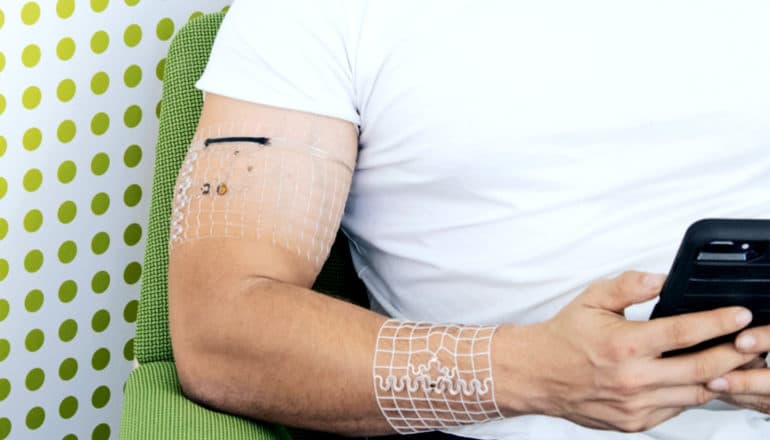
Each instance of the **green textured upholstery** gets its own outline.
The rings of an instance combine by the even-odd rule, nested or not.
[[[139,306],[135,351],[140,367],[132,372],[126,384],[120,438],[126,440],[187,439],[215,439],[260,440],[289,438],[285,429],[209,410],[185,398],[178,383],[169,333],[167,292],[168,246],[174,184],[199,119],[203,94],[193,86],[203,71],[224,13],[215,13],[196,18],[180,29],[171,44],[165,67],[158,143],[156,150],[152,198]],[[346,238],[339,232],[330,255],[313,289],[366,306],[365,290],[353,270]],[[293,438],[337,438],[330,435],[292,429]]]
[[[120,432],[120,439],[153,440],[189,439],[202,440],[222,440],[226,439],[247,440],[286,440],[290,438],[282,427],[266,427],[244,419],[209,410],[186,399],[181,391],[174,364],[170,362],[153,362],[143,365],[132,372],[125,386],[125,396]]]

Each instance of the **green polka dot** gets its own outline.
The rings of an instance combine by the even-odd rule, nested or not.
[[[111,318],[109,312],[103,309],[98,311],[94,314],[92,318],[91,325],[93,330],[98,333],[102,332],[108,328]]]
[[[33,151],[37,149],[41,145],[42,141],[42,133],[39,128],[33,127],[26,130],[23,136],[22,141],[23,147],[28,151]]]
[[[188,21],[188,22],[193,20],[203,15],[204,14],[200,11],[195,11],[189,16]]]
[[[98,72],[92,77],[91,82],[91,89],[94,94],[99,95],[103,94],[107,91],[109,87],[110,81],[108,74],[104,72]]]
[[[0,322],[4,321],[7,317],[9,313],[10,309],[10,305],[6,299],[0,299]]]
[[[131,361],[134,359],[134,339],[132,338],[128,340],[124,346],[123,353],[124,359]]]
[[[10,348],[10,343],[5,339],[0,339],[0,362],[4,361],[8,356],[10,352],[11,346]]]
[[[124,242],[129,246],[134,246],[140,241],[142,233],[142,227],[138,224],[135,223],[128,225],[124,231],[124,236],[123,234]]]
[[[5,154],[7,147],[7,141],[5,137],[4,136],[0,136],[0,157],[1,157]]]
[[[78,366],[77,361],[73,358],[67,358],[62,361],[59,367],[58,373],[60,378],[65,381],[71,380],[77,374]]]
[[[93,213],[97,215],[101,215],[105,213],[109,209],[110,201],[109,197],[106,193],[102,192],[95,195],[92,200],[91,205],[91,209]]]
[[[140,186],[136,184],[131,184],[124,192],[124,203],[129,207],[133,207],[137,205],[141,200],[142,194],[142,190]]]
[[[3,440],[7,439],[10,434],[12,429],[12,425],[9,419],[4,417],[0,418],[0,440]]]
[[[131,285],[136,283],[140,279],[141,273],[141,265],[137,262],[133,262],[128,264],[124,270],[124,275],[123,273],[124,280],[127,284]]]
[[[133,300],[128,302],[124,309],[123,315],[125,321],[129,323],[133,323],[136,321],[138,305],[138,300]]]
[[[136,24],[132,24],[125,29],[124,34],[124,43],[129,47],[134,47],[138,45],[141,41],[142,37],[142,30],[140,26]]]
[[[38,4],[34,2],[27,2],[22,8],[21,12],[21,16],[22,22],[26,25],[34,25],[38,20],[40,16],[40,8]]]
[[[108,33],[102,30],[101,30],[94,33],[91,38],[90,45],[92,52],[96,54],[101,54],[105,52],[108,48],[110,39]]]
[[[136,167],[141,161],[142,157],[142,149],[137,145],[131,145],[125,150],[123,159],[126,166],[130,168]]]
[[[35,391],[39,389],[43,385],[45,378],[45,374],[43,370],[39,368],[35,368],[29,371],[25,379],[25,384],[26,388],[30,391]]]
[[[92,440],[107,440],[110,438],[111,432],[109,425],[103,423],[96,426],[92,432]]]
[[[108,272],[104,271],[99,271],[92,277],[91,286],[94,293],[101,294],[105,292],[108,288],[110,284],[110,276]]]
[[[125,4],[129,6],[134,6],[138,4],[140,0],[125,0]]]
[[[4,69],[6,64],[6,58],[4,53],[2,52],[0,52],[0,71],[1,73]]]
[[[92,359],[92,367],[98,371],[102,370],[107,367],[110,361],[110,351],[106,348],[101,348],[94,352]]]
[[[0,178],[0,199],[2,199],[5,195],[7,191],[7,182],[5,178],[1,177]]]
[[[58,292],[58,297],[62,303],[68,303],[72,301],[76,297],[78,288],[76,283],[72,280],[65,280],[60,286]]]
[[[158,63],[156,67],[156,77],[161,81],[163,81],[166,61],[165,57],[158,62]]]
[[[110,243],[110,239],[109,235],[105,232],[99,232],[92,238],[91,245],[92,252],[95,254],[100,255],[107,251],[109,247]]]
[[[28,68],[32,68],[36,66],[39,62],[41,58],[41,51],[40,47],[35,44],[29,44],[23,49],[22,54],[22,64]]]
[[[78,329],[78,325],[76,321],[72,319],[67,319],[60,324],[58,332],[59,338],[62,342],[70,342],[76,337]]]
[[[166,41],[170,39],[174,32],[174,23],[172,19],[168,18],[164,18],[159,21],[156,27],[156,34],[159,39],[163,41]]]
[[[39,329],[34,329],[29,332],[25,338],[25,348],[30,352],[35,352],[39,350],[43,346],[45,337],[43,332]]]
[[[124,117],[124,123],[127,127],[131,128],[135,128],[141,122],[142,116],[142,111],[140,107],[136,105],[132,105],[125,110]]]
[[[73,39],[69,37],[64,37],[66,38],[61,39],[57,45],[56,52],[59,59],[63,61],[66,61],[70,59],[75,55],[76,45]]]
[[[4,13],[2,9],[0,9],[0,28],[1,30],[4,24],[5,18],[5,17]]]
[[[78,400],[73,396],[66,396],[61,402],[59,406],[59,415],[64,419],[69,419],[73,417],[77,411],[78,407]]]
[[[43,216],[40,210],[35,209],[31,210],[25,215],[23,223],[26,231],[32,233],[37,231],[41,226],[43,222]]]
[[[60,101],[65,103],[70,101],[75,95],[76,91],[76,86],[75,82],[71,79],[64,79],[58,84],[57,89],[57,96]]]
[[[99,112],[92,118],[91,125],[91,131],[96,135],[101,135],[105,133],[109,128],[110,123],[109,116],[103,112]]]
[[[26,416],[26,426],[31,430],[35,430],[39,428],[44,423],[45,417],[45,410],[41,407],[35,407],[30,409]]]
[[[95,155],[92,159],[91,164],[91,170],[94,175],[100,176],[104,174],[108,169],[110,164],[110,160],[108,155],[104,152],[100,152]]]
[[[61,439],[64,440],[78,440],[78,438],[76,435],[72,434],[67,434]]]
[[[76,131],[76,126],[73,120],[65,120],[58,125],[57,132],[57,138],[63,143],[67,143],[71,141],[75,137]]]
[[[124,82],[128,87],[132,88],[137,86],[141,82],[142,78],[142,71],[139,65],[131,65],[125,70],[124,75]]]
[[[106,406],[110,400],[111,394],[110,389],[106,386],[102,385],[95,389],[92,395],[91,401],[94,408],[100,409]]]
[[[109,3],[109,0],[91,0],[90,2],[91,8],[93,11],[99,13],[99,12],[103,12],[107,7]]]
[[[68,160],[61,163],[57,171],[57,177],[60,182],[64,184],[67,184],[73,181],[77,173],[77,166],[72,160]]]
[[[4,378],[0,378],[0,402],[4,401],[7,398],[10,393],[11,389],[11,385],[9,380]]]
[[[58,0],[56,8],[57,14],[60,18],[65,19],[71,17],[74,12],[75,8],[75,0]]]
[[[42,291],[38,289],[34,289],[29,292],[26,296],[25,301],[25,308],[29,313],[34,313],[40,310],[44,302],[44,295]]]
[[[7,221],[3,218],[0,218],[0,240],[2,240],[6,237],[8,230],[8,225]]]
[[[0,94],[0,114],[1,116],[4,112],[6,107],[6,99],[4,95]]]
[[[60,261],[65,264],[72,262],[75,258],[77,254],[77,246],[74,241],[68,240],[61,244],[58,250],[58,257]]]
[[[0,259],[0,281],[3,281],[7,276],[9,269],[9,265],[6,259]]]
[[[72,201],[64,201],[60,206],[57,214],[59,221],[63,224],[67,224],[73,221],[76,216],[77,212],[77,208],[76,204]]]
[[[156,105],[155,112],[156,118],[160,118],[161,113],[162,109],[162,100],[159,100],[157,104]]]
[[[23,178],[23,186],[27,192],[33,192],[40,188],[43,179],[43,175],[39,169],[30,169],[25,174]]]
[[[43,255],[41,251],[37,249],[31,251],[25,256],[24,263],[25,270],[30,273],[34,273],[38,271],[42,265],[44,260]]]
[[[30,110],[36,108],[40,103],[42,98],[42,94],[40,89],[36,86],[30,86],[23,92],[22,99],[22,104],[25,108]]]

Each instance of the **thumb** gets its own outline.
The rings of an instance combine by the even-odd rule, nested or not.
[[[627,271],[612,279],[602,280],[591,285],[582,296],[581,302],[590,307],[598,308],[622,314],[625,308],[654,298],[659,294],[667,276],[660,274],[633,271]]]

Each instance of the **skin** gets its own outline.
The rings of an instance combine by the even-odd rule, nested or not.
[[[319,269],[289,250],[259,240],[203,239],[175,245],[170,254],[169,301],[171,337],[180,380],[185,395],[207,406],[246,417],[349,435],[380,435],[394,432],[377,407],[372,381],[372,360],[378,330],[387,317],[309,290]],[[663,360],[659,354],[743,329],[752,318],[747,310],[735,307],[644,322],[627,321],[622,314],[625,307],[654,298],[659,293],[664,276],[629,271],[613,279],[596,281],[552,319],[535,325],[502,324],[491,341],[496,400],[504,415],[545,414],[565,418],[588,427],[632,432],[648,429],[691,407],[719,397],[760,410],[770,398],[770,370],[740,369],[757,366],[757,354],[770,350],[770,329],[751,329],[744,332],[757,340],[751,348],[726,344],[698,353]],[[355,154],[357,143],[355,127],[345,121],[242,102],[208,94],[199,126],[200,133],[230,121],[255,120],[267,125],[315,123],[324,141]],[[721,378],[728,382],[727,390],[711,390],[705,385]]]

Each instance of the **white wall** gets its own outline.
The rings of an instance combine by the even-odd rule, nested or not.
[[[222,9],[230,0],[0,0],[0,439],[60,439],[71,433],[81,439],[117,438],[123,384],[131,368],[140,272],[150,199],[152,169],[157,126],[156,112],[161,90],[162,63],[172,34],[196,12],[210,12]]]

